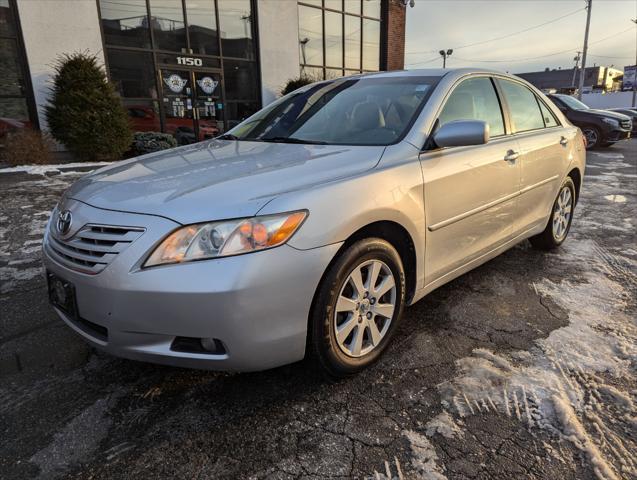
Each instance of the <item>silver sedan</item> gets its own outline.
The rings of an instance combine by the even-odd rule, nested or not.
[[[558,247],[568,236],[585,169],[585,147],[582,135],[541,92],[517,77],[489,71],[467,70],[421,70],[356,76],[312,84],[281,98],[215,140],[140,157],[103,168],[81,179],[66,192],[51,216],[43,247],[51,303],[61,318],[92,345],[120,357],[195,368],[247,371],[271,368],[308,357],[334,377],[352,374],[376,361],[390,343],[405,305],[413,304],[429,292],[526,239],[542,250]]]

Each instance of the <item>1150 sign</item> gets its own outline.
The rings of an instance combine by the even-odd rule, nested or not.
[[[181,57],[177,57],[177,64],[179,65],[194,66],[199,66],[199,67],[203,65],[203,61],[199,58],[187,57],[179,56]]]

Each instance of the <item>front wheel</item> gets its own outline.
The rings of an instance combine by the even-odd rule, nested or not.
[[[529,239],[532,245],[537,248],[545,250],[551,250],[561,245],[565,240],[570,230],[575,203],[576,193],[574,184],[571,178],[568,176],[562,185],[554,202],[550,217],[547,226],[543,232]]]
[[[582,132],[586,139],[586,149],[589,150],[593,149],[599,146],[602,142],[602,138],[600,130],[596,127],[592,126],[587,126],[582,128]]]
[[[357,242],[344,251],[328,271],[318,289],[310,319],[310,354],[327,374],[333,377],[342,377],[356,373],[375,362],[387,347],[394,333],[405,302],[405,275],[400,256],[393,246],[384,240],[370,237]]]

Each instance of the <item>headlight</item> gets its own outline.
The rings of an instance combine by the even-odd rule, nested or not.
[[[602,121],[611,126],[616,128],[619,127],[619,121],[614,119],[608,118],[602,118]]]
[[[174,231],[158,245],[143,265],[146,267],[242,254],[278,246],[286,243],[303,222],[307,215],[306,210],[288,213],[262,216],[218,222],[213,222],[189,225]]]

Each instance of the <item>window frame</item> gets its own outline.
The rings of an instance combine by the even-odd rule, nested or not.
[[[316,70],[321,70],[322,74],[320,80],[330,80],[334,78],[327,78],[327,71],[339,70],[342,77],[365,73],[374,73],[379,71],[383,71],[383,25],[386,20],[383,12],[384,2],[381,2],[381,7],[380,16],[377,18],[364,15],[363,0],[358,0],[360,3],[360,14],[353,13],[345,10],[345,1],[340,1],[341,7],[337,9],[327,7],[324,0],[320,0],[320,6],[316,5],[304,0],[296,0],[297,8],[300,6],[311,8],[321,11],[322,37],[323,65],[303,63],[299,52],[299,64],[302,74],[306,68]],[[326,29],[325,12],[337,13],[341,14],[341,30],[342,34],[341,45],[342,67],[335,67],[326,64],[326,40],[325,35]],[[378,60],[378,70],[367,70],[363,68],[364,35],[363,30],[363,24],[364,20],[371,20],[378,22],[380,31],[379,39]],[[346,16],[352,17],[358,19],[360,34],[359,56],[360,66],[356,69],[346,67],[345,50],[345,24]]]
[[[28,120],[33,129],[40,130],[39,116],[36,104],[31,75],[24,42],[22,28],[18,9],[17,0],[8,0],[9,13],[13,19],[14,25],[14,30],[13,35],[2,35],[2,39],[14,40],[16,44],[16,48],[18,65],[22,75],[23,91],[23,95],[3,95],[0,91],[0,97],[4,99],[24,99],[27,110]]]
[[[490,137],[490,139],[500,139],[505,138],[511,135],[511,124],[508,115],[508,107],[503,100],[499,87],[494,76],[487,73],[465,75],[455,82],[446,94],[441,103],[434,116],[434,120],[431,127],[424,145],[421,151],[430,151],[440,149],[440,147],[431,148],[435,145],[432,142],[434,133],[439,129],[439,118],[450,97],[463,82],[479,78],[487,78],[491,83],[499,105],[504,127],[504,133],[496,136]],[[455,147],[444,147],[447,148],[457,148]]]
[[[160,70],[168,68],[174,68],[174,65],[166,65],[161,59],[163,55],[180,56],[189,56],[214,60],[218,63],[219,67],[204,67],[203,70],[219,71],[221,73],[222,99],[224,106],[229,103],[236,102],[244,103],[248,102],[257,104],[259,109],[263,108],[260,49],[258,22],[258,0],[249,0],[251,11],[251,31],[254,48],[254,58],[250,59],[235,57],[224,55],[223,50],[221,35],[217,35],[219,55],[187,53],[191,51],[190,35],[186,1],[180,0],[184,17],[184,27],[186,31],[187,52],[177,52],[158,49],[153,29],[149,26],[150,47],[146,48],[107,44],[103,26],[100,0],[95,0],[103,51],[104,65],[110,82],[111,74],[108,58],[108,51],[114,50],[151,53],[152,61],[151,66],[154,72],[155,88],[157,92],[158,98],[144,97],[138,99],[159,101],[160,111],[165,107],[159,96],[161,85]],[[225,70],[223,65],[225,60],[255,63],[256,81],[255,98],[227,100],[226,96],[225,83]],[[218,0],[208,0],[214,4],[214,11],[215,21],[218,31],[220,31],[220,24]],[[150,0],[143,0],[146,8],[146,17],[150,20],[151,12]],[[165,132],[164,115],[161,114],[161,131]],[[226,127],[229,131],[231,119],[224,117]],[[197,67],[183,67],[187,70],[197,70]]]
[[[500,102],[505,106],[511,130],[511,135],[522,135],[558,127],[563,127],[559,119],[548,105],[540,99],[538,95],[526,84],[513,78],[500,76],[494,76],[494,80],[502,97]],[[527,90],[532,94],[536,101],[537,106],[541,116],[543,127],[522,131],[518,131],[515,127],[515,123],[513,120],[510,107],[507,101],[506,96],[501,84],[504,80],[518,85]],[[557,124],[551,127],[546,126],[546,125],[540,104],[542,104],[547,108],[554,118]]]

